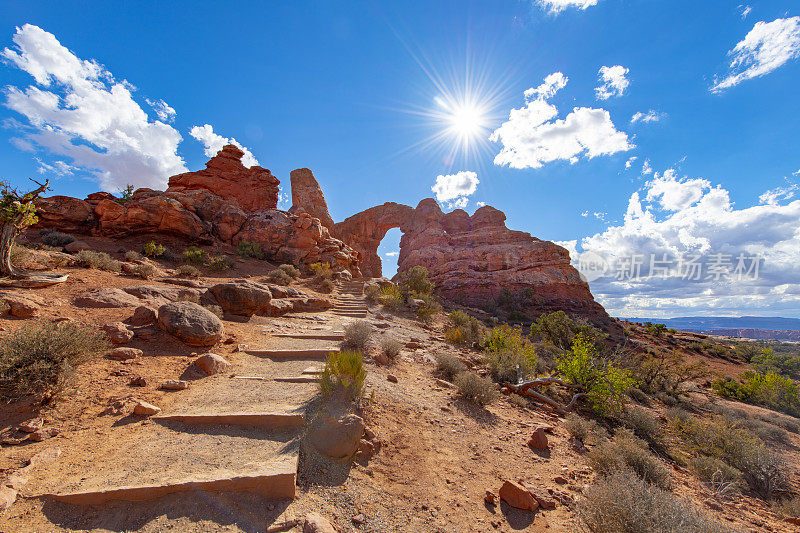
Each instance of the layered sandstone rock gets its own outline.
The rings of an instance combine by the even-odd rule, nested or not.
[[[489,206],[480,207],[471,217],[461,209],[444,214],[435,200],[429,198],[421,201],[416,209],[399,204],[389,203],[366,210],[336,225],[337,235],[362,254],[362,271],[369,276],[380,276],[380,260],[377,256],[377,247],[387,230],[398,226],[403,233],[398,261],[399,273],[418,265],[426,267],[439,295],[452,301],[476,308],[486,308],[511,295],[524,313],[533,318],[544,312],[563,310],[569,314],[585,317],[593,322],[608,326],[611,321],[602,306],[595,302],[588,285],[571,265],[568,251],[554,243],[537,239],[526,233],[507,229],[503,212]]]
[[[310,209],[290,213],[276,209],[278,180],[261,167],[245,168],[241,163],[242,151],[229,144],[209,161],[205,170],[173,176],[166,192],[140,188],[124,203],[107,192],[93,193],[85,201],[63,196],[41,199],[37,201],[41,226],[76,233],[90,233],[116,238],[142,234],[171,235],[192,242],[209,243],[221,241],[235,246],[243,240],[259,244],[268,258],[277,262],[306,266],[316,262],[327,262],[336,270],[348,270],[351,274],[359,275],[359,254],[340,240],[333,237],[324,222],[308,213],[319,213],[327,217],[328,225],[333,226],[323,195],[311,173],[301,169],[298,180],[298,196]]]
[[[179,192],[199,189],[209,191],[223,198],[234,199],[245,212],[251,212],[277,208],[279,180],[272,175],[270,171],[259,166],[254,166],[249,169],[242,164],[241,159],[244,154],[238,147],[228,144],[206,164],[206,169],[177,175],[170,178],[168,192]]]
[[[326,201],[324,195],[320,186],[310,169],[306,168],[301,168],[290,172],[292,199],[292,207],[291,212],[299,212],[303,210],[311,216],[319,219],[322,224],[329,230],[333,230],[334,224],[332,217],[329,213]]]

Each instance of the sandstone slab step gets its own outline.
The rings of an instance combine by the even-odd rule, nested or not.
[[[319,382],[320,378],[315,375],[300,375],[302,376],[297,376],[275,377],[275,381],[281,382],[292,383],[314,383]]]
[[[331,352],[340,352],[338,345],[326,348],[310,349],[282,349],[260,350],[247,350],[248,354],[275,359],[326,359]]]
[[[319,340],[333,340],[335,341],[344,339],[344,332],[332,332],[330,333],[297,333],[275,334],[274,337],[298,339]]]
[[[223,424],[227,425],[248,426],[267,428],[279,428],[300,427],[304,425],[306,419],[302,413],[282,412],[258,413],[231,412],[227,413],[183,413],[163,414],[150,418],[158,422],[162,420],[183,422],[189,424],[218,425]]]
[[[179,492],[187,492],[200,490],[220,492],[224,491],[237,492],[243,491],[255,493],[272,498],[294,498],[296,493],[295,489],[297,466],[297,457],[253,473],[242,475],[232,475],[228,473],[214,473],[200,474],[182,479],[156,484],[133,485],[114,487],[106,487],[65,493],[43,494],[38,496],[77,505],[96,505],[115,500],[130,501],[148,501]]]

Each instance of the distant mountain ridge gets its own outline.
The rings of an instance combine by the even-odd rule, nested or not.
[[[684,330],[689,329],[704,331],[715,329],[751,329],[774,330],[800,330],[800,318],[743,316],[741,317],[678,317],[665,319],[661,318],[622,318],[627,321],[637,322],[644,322],[663,323],[672,328]]]

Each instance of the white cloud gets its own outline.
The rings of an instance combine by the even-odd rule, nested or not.
[[[538,4],[543,8],[548,9],[549,12],[553,14],[557,14],[566,9],[572,7],[584,10],[589,7],[597,5],[599,0],[537,0]]]
[[[608,213],[602,212],[593,212],[593,216],[597,219],[603,221],[605,221],[607,214]]]
[[[613,96],[621,97],[630,84],[626,76],[630,70],[620,65],[610,66],[602,66],[598,73],[598,80],[601,81],[601,85],[595,88],[597,98],[601,100],[605,100]]]
[[[650,164],[650,160],[649,159],[645,159],[643,163],[643,165],[641,173],[643,175],[648,175],[653,173],[653,170]]]
[[[563,119],[556,119],[559,110],[547,101],[566,85],[567,79],[560,73],[554,73],[547,77],[542,85],[525,91],[526,106],[510,111],[508,120],[492,133],[489,140],[502,143],[503,147],[493,161],[498,165],[507,165],[513,168],[540,168],[546,163],[558,160],[565,160],[574,163],[581,154],[589,158],[630,150],[634,146],[629,143],[627,134],[617,130],[607,110],[584,107],[577,107]]]
[[[476,202],[476,206],[479,208],[487,205],[486,202],[481,201],[477,201],[479,202]]]
[[[399,251],[389,251],[391,252],[386,252],[384,255],[388,257],[394,257],[399,255]]]
[[[633,156],[626,161],[625,166],[626,169],[630,169],[632,165],[638,158],[637,156]]]
[[[740,10],[741,18],[744,19],[752,12],[752,7],[748,5],[741,5],[737,7]]]
[[[648,123],[660,121],[665,115],[656,111],[652,109],[645,113],[643,112],[638,112],[633,115],[630,121],[631,123],[642,122]]]
[[[78,169],[77,167],[70,165],[63,161],[59,160],[54,161],[52,164],[48,164],[36,156],[35,160],[39,163],[38,172],[43,175],[47,174],[54,175],[58,177],[68,176],[74,174]]]
[[[759,196],[759,203],[767,205],[778,205],[783,201],[789,200],[795,196],[795,192],[800,188],[796,183],[789,183],[785,186],[780,186],[765,192]]]
[[[455,174],[447,175],[437,175],[435,184],[430,189],[435,193],[437,201],[441,204],[450,209],[458,208],[463,209],[468,205],[468,197],[476,192],[479,181],[475,172],[469,171],[460,171]]]
[[[796,58],[800,55],[800,17],[796,16],[791,18],[777,19],[768,23],[763,21],[757,22],[749,33],[728,53],[732,58],[730,65],[730,73],[720,81],[716,80],[711,92],[718,92],[737,85],[743,81],[762,76],[772,72],[790,60]]]
[[[170,176],[187,170],[176,149],[182,138],[174,128],[160,121],[149,122],[147,115],[131,96],[132,86],[125,81],[117,82],[109,71],[93,60],[82,60],[60,43],[55,36],[34,25],[27,24],[17,28],[13,40],[16,49],[5,48],[0,55],[14,65],[31,75],[38,86],[29,86],[25,90],[11,86],[6,89],[6,106],[26,117],[28,124],[22,127],[24,137],[14,144],[21,148],[34,147],[71,159],[73,166],[88,170],[98,179],[103,189],[113,191],[122,189],[129,183],[137,187],[163,188]]]
[[[585,218],[589,216],[589,214],[588,210],[586,210],[579,214]]]
[[[773,204],[755,205],[740,209],[734,207],[727,190],[702,178],[677,178],[674,168],[655,175],[642,190],[631,193],[623,222],[579,241],[581,251],[596,254],[605,259],[609,267],[605,275],[591,283],[593,293],[610,312],[619,316],[661,316],[665,314],[684,313],[689,309],[694,313],[747,313],[791,311],[796,313],[800,305],[800,199],[784,205]],[[723,276],[716,280],[708,267],[717,260],[717,254],[723,254],[729,273],[743,256],[747,269],[753,266],[753,258],[761,257],[758,276]],[[680,258],[687,261],[698,256],[701,268],[698,280],[676,269]],[[638,261],[641,276],[631,278],[629,265]],[[580,254],[573,254],[573,262],[579,266]],[[668,271],[659,271],[658,266],[670,266]],[[577,252],[578,242],[572,248]]]
[[[242,164],[247,168],[258,165],[258,162],[251,152],[234,138],[228,138],[214,133],[212,125],[206,124],[202,126],[193,126],[190,131],[190,135],[203,144],[205,148],[204,152],[206,156],[212,157],[227,144],[233,144],[240,148],[244,153],[242,160]]]
[[[163,122],[173,122],[176,115],[175,109],[168,105],[163,99],[154,101],[148,99],[144,100],[152,107],[156,114],[159,120]]]

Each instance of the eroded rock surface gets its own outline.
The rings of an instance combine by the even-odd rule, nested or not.
[[[329,230],[333,230],[334,226],[334,222],[329,213],[326,201],[322,190],[318,182],[309,168],[302,168],[291,171],[290,175],[292,196],[292,210],[303,210],[311,216],[319,219],[322,224]]]

